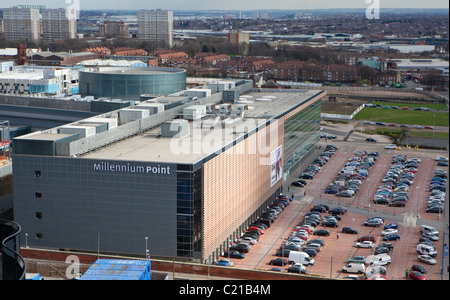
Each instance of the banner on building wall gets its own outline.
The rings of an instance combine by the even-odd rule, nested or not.
[[[280,146],[271,152],[271,186],[274,186],[282,177],[282,150],[282,146]]]

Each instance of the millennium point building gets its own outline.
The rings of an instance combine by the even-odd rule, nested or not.
[[[141,95],[151,94],[152,95],[168,95],[186,89],[186,70],[174,68],[154,68],[140,67],[134,68],[128,67],[124,68],[118,67],[102,67],[94,70],[81,70],[79,73],[79,85],[80,93],[83,97],[88,96],[93,96],[96,98],[103,97],[107,97],[115,99],[128,99],[139,100]]]
[[[260,90],[252,88],[252,81],[240,81],[211,83],[202,87],[142,102],[134,106],[106,113],[67,125],[18,137],[13,140],[14,220],[22,226],[21,234],[28,235],[28,246],[144,255],[147,246],[152,256],[173,257],[207,263],[217,258],[280,193],[283,182],[310,157],[314,158],[314,151],[319,140],[321,99],[326,93],[321,91],[299,90]],[[178,105],[167,108],[171,97],[178,100]]]

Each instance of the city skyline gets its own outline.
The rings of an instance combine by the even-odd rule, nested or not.
[[[247,10],[290,9],[294,10],[311,9],[346,9],[357,9],[366,8],[375,0],[371,0],[369,4],[364,0],[343,0],[339,1],[327,0],[306,0],[302,1],[294,0],[283,0],[277,1],[275,6],[274,1],[263,0],[257,1],[253,0],[244,2],[236,0],[230,0],[226,2],[218,1],[194,0],[188,2],[177,0],[166,0],[162,6],[160,1],[130,0],[126,2],[120,1],[110,1],[102,0],[96,1],[74,0],[44,0],[38,1],[32,0],[16,0],[12,1],[0,0],[0,8],[5,8],[18,5],[44,5],[50,8],[68,7],[68,6],[79,3],[80,9],[84,10],[97,9],[122,9],[126,10],[149,9],[186,10]],[[439,0],[428,0],[425,6],[423,1],[414,0],[410,1],[404,0],[387,2],[380,0],[380,8],[441,8],[448,9],[449,5],[447,1]]]

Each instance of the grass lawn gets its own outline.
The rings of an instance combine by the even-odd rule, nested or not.
[[[429,103],[431,104],[425,103],[406,103],[386,102],[371,102],[371,104],[379,104],[383,106],[396,106],[400,108],[403,107],[407,107],[411,109],[423,107],[425,107],[429,108],[433,110],[442,110],[446,111],[448,109],[447,108],[446,104],[437,104]]]
[[[396,128],[386,128],[382,127],[384,128],[368,129],[364,130],[364,133],[370,134],[374,134],[385,135],[398,139],[402,134],[402,129]],[[410,137],[414,137],[433,138],[433,134],[432,130],[408,130],[409,135]],[[434,138],[439,139],[448,139],[449,137],[449,132],[435,132],[434,134]],[[403,134],[405,132],[404,128],[403,130]]]
[[[449,112],[431,112],[425,111],[403,110],[376,108],[366,107],[359,112],[353,119],[356,120],[366,120],[374,122],[380,122],[402,124],[418,125],[445,126],[449,126]],[[433,117],[435,114],[435,118]]]

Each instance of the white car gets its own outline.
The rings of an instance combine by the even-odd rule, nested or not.
[[[255,239],[248,237],[242,237],[244,238],[239,238],[237,241],[237,242],[242,243],[250,244],[252,245],[256,244],[257,241]]]
[[[437,156],[436,161],[441,161],[448,162],[448,158],[446,157],[441,156]]]
[[[384,236],[390,234],[394,234],[398,233],[398,230],[396,229],[389,228],[391,229],[387,229],[381,232],[381,235]]]
[[[436,260],[431,257],[432,256],[426,255],[419,255],[418,258],[419,261],[424,262],[428,264],[432,265],[436,264]]]
[[[383,148],[388,149],[397,149],[397,146],[394,144],[390,144],[388,145],[387,145]]]
[[[437,241],[439,240],[439,236],[433,233],[428,233],[424,232],[423,234],[422,232],[422,236],[428,238],[432,241]]]
[[[373,242],[369,241],[364,241],[362,242],[356,242],[354,245],[354,247],[361,248],[373,248],[374,246]]]

